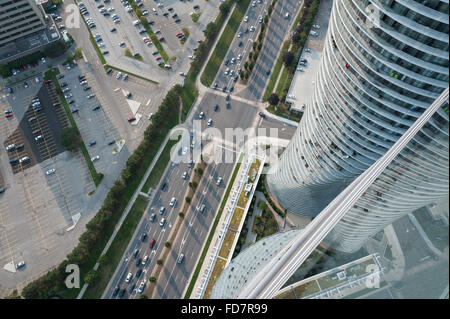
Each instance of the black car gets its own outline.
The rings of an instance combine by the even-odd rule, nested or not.
[[[171,6],[170,8],[169,6],[168,11],[172,12],[174,10]]]
[[[129,291],[130,295],[132,293],[135,288],[136,284],[134,283],[133,283],[130,288]]]
[[[224,66],[228,66],[230,61],[231,60],[227,59],[224,64],[226,65]]]
[[[167,182],[163,182],[162,187],[161,185],[161,190],[164,190],[167,184]]]
[[[226,103],[226,108],[229,109],[231,108],[231,106],[229,102]]]
[[[157,51],[155,51],[151,54],[154,56],[159,54],[159,52]]]
[[[266,116],[263,112],[259,112],[258,115],[263,118],[267,117]]]
[[[133,257],[136,258],[138,256],[139,252],[138,248],[137,250],[136,248],[133,253]]]
[[[19,161],[17,157],[16,157],[14,158],[13,158],[9,161],[11,165],[16,165]]]
[[[272,71],[268,70],[266,71],[266,75],[270,75],[270,72]]]
[[[115,144],[115,140],[111,140],[113,141],[108,142],[108,146],[109,145]]]
[[[18,145],[16,145],[15,148],[18,152],[19,151],[23,149],[24,149],[24,145],[22,144]]]
[[[225,85],[223,88],[223,92],[226,92],[227,89]]]
[[[75,102],[72,98],[72,100],[68,100],[67,103],[69,104],[73,104]]]
[[[5,192],[5,188],[0,188],[0,194],[1,194]]]
[[[110,74],[112,71],[111,67],[110,69],[109,67],[106,72],[108,74]]]
[[[97,105],[93,107],[92,110],[95,111],[99,109],[100,109],[100,105]]]
[[[120,292],[119,297],[122,298],[123,297],[125,293],[125,289],[122,289]]]
[[[193,8],[195,10],[196,10],[200,9],[199,5],[195,5]]]
[[[163,15],[164,16],[168,16],[169,15],[168,12],[164,12]]]
[[[142,273],[142,269],[138,269],[138,271],[136,273],[136,278],[138,279]]]
[[[175,22],[176,23],[178,23],[182,21],[180,19],[176,19]]]
[[[66,87],[68,84],[65,82],[64,82],[60,84],[60,87]]]
[[[141,241],[145,241],[146,237],[147,239],[147,234],[146,233],[142,233],[141,236]]]
[[[84,75],[80,75],[78,76],[79,80],[80,81],[85,80],[85,76]]]
[[[229,93],[226,97],[226,101],[229,101],[230,100],[230,96]],[[231,89],[230,88],[230,90],[231,90]]]
[[[175,18],[173,19],[177,18],[178,15],[176,13],[172,15],[172,18]]]
[[[139,267],[140,266],[142,262],[142,258],[140,258],[136,260],[136,267]]]
[[[57,77],[57,79],[61,79],[64,78],[64,74],[58,74]]]
[[[242,47],[243,43],[241,40],[238,45],[240,47]]]
[[[234,79],[235,84],[238,80],[238,78],[237,74],[234,78]]]
[[[214,107],[214,111],[218,111],[219,107],[217,103]]]
[[[153,19],[152,21],[149,21],[148,23],[149,25],[153,25],[154,23]]]
[[[90,86],[86,86],[85,88],[84,86],[84,91],[90,90],[92,88]]]
[[[116,28],[112,28],[111,31],[112,32],[116,32],[118,30]]]
[[[234,91],[234,86],[230,87],[229,93],[230,91],[230,93]]]
[[[120,287],[118,286],[116,286],[112,294],[113,297],[117,295],[120,289]]]

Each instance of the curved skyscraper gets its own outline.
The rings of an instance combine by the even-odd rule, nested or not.
[[[267,178],[270,190],[277,199],[280,205],[294,213],[312,217],[317,214],[352,181],[384,154],[438,96],[448,87],[449,67],[449,0],[334,0],[319,70],[316,76],[313,95],[297,130],[289,145],[282,155],[278,170]],[[440,194],[446,176],[439,177],[442,170],[442,153],[433,143],[428,147],[420,147],[420,143],[433,141],[433,132],[442,132],[444,123],[440,122],[430,128],[418,141],[409,160],[406,156],[397,169],[409,172],[399,177],[393,175],[401,186],[390,188],[389,194],[380,191],[370,198],[371,206],[383,207],[383,201],[388,201],[384,217],[369,216],[363,220],[379,220],[379,225],[393,220],[408,209],[421,207]],[[415,189],[422,176],[435,177],[433,181],[423,183],[419,189]],[[448,115],[444,112],[440,119],[448,124]],[[361,218],[369,208],[364,207],[357,218]],[[364,236],[373,231],[373,224]],[[448,174],[445,188],[448,194]],[[344,250],[351,250],[350,245]]]

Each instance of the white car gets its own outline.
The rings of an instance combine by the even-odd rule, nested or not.
[[[166,221],[165,222],[165,218],[162,218],[160,222],[160,227],[163,227],[164,226]]]
[[[19,163],[22,163],[29,160],[30,158],[28,156],[24,156],[26,157],[23,157],[19,159]]]
[[[188,58],[192,60],[194,60],[195,59],[193,55],[189,55]]]
[[[142,261],[142,265],[146,265],[147,261],[148,261],[149,257],[147,254],[143,259]]]
[[[211,126],[213,122],[212,119],[209,119],[207,123],[208,126]]]
[[[219,186],[220,185],[222,181],[222,177],[219,176],[217,180],[216,185]]]
[[[70,93],[66,94],[64,96],[66,99],[71,97],[74,96]]]
[[[237,36],[239,37],[237,38],[241,38],[242,34],[242,32],[239,32]]]
[[[153,114],[154,113],[150,113],[148,116],[148,120],[152,120]]]
[[[179,75],[181,76],[185,76],[185,73],[184,72],[180,72]]]
[[[186,180],[187,178],[187,172],[185,171],[182,176],[182,178]]]
[[[15,144],[11,144],[7,146],[6,149],[7,151],[11,151],[15,149]]]
[[[312,25],[312,27],[316,29],[320,29],[320,25],[316,24]]]
[[[124,74],[123,77],[123,79],[124,81],[128,79],[128,74]]]
[[[251,7],[255,7],[256,5],[256,1],[253,1],[251,5],[253,6]]]
[[[93,162],[96,161],[100,159],[100,156],[98,155],[91,158],[92,163]]]
[[[144,289],[145,285],[145,283],[143,280],[140,284],[138,289],[139,293],[142,293]]]
[[[126,45],[125,42],[120,42],[119,45],[119,47],[124,47]]]
[[[244,18],[244,22],[248,22],[249,18],[250,17],[246,16]]]
[[[304,72],[304,69],[300,67],[297,67],[297,71]]]
[[[203,119],[204,117],[204,112],[200,112],[199,115],[199,119]]]
[[[19,269],[25,266],[25,262],[23,261],[19,262],[16,266],[16,269]]]
[[[129,273],[128,274],[125,280],[126,283],[129,283],[132,277],[133,276],[131,272]]]
[[[41,135],[39,135],[35,137],[35,141],[38,141],[44,137]]]
[[[318,36],[318,33],[315,31],[310,31],[310,35],[314,36]]]
[[[54,173],[55,173],[55,169],[53,168],[51,169],[46,171],[46,175],[50,175]]]
[[[255,27],[253,26],[251,26],[249,30],[252,32],[255,31]]]
[[[176,203],[176,199],[177,198],[173,197],[172,198],[170,201],[169,205],[172,207],[174,207]]]
[[[119,71],[116,76],[116,79],[120,79],[122,75],[121,71],[120,73]]]
[[[90,99],[94,97],[95,95],[96,94],[92,93],[88,95],[87,98],[88,99]]]
[[[184,254],[181,253],[177,258],[177,263],[180,264],[181,264],[184,258]]]

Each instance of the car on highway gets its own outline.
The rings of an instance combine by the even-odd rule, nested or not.
[[[213,122],[212,119],[209,119],[207,123],[208,126],[212,126]]]
[[[200,212],[203,213],[206,207],[206,205],[204,204],[202,204],[199,209]]]
[[[311,26],[315,29],[320,29],[320,25],[316,24],[314,24]]]
[[[113,28],[109,31],[113,33],[117,31],[117,29],[115,28]]]
[[[183,179],[186,180],[188,176],[187,172],[185,171],[182,176]]]
[[[161,206],[159,211],[160,215],[163,215],[164,214],[166,209],[165,208],[164,206]]]
[[[310,33],[310,35],[314,36],[318,36],[318,32],[314,31],[311,30]]]
[[[125,280],[126,283],[129,283],[131,280],[133,275],[130,271],[127,275],[126,279]]]
[[[139,249],[135,249],[133,253],[133,258],[137,258],[137,257],[139,253]]]
[[[142,265],[144,265],[145,266],[149,258],[148,254],[147,256],[146,254],[145,256],[142,260]]]
[[[222,181],[222,177],[219,176],[216,183],[217,186],[221,186],[220,185]]]
[[[120,289],[120,287],[118,286],[116,286],[113,291],[112,296],[115,297],[118,293]]]
[[[91,158],[92,163],[93,162],[94,162],[100,159],[100,157],[101,156],[97,155]]]
[[[119,294],[119,296],[121,299],[124,295],[126,291],[125,289],[122,289]]]
[[[226,108],[229,109],[231,108],[231,106],[229,102],[226,103]]]
[[[141,234],[141,241],[145,241],[146,237],[147,239],[147,235],[145,232]]]
[[[137,268],[138,267],[141,265],[142,259],[143,258],[138,258],[140,259],[137,259],[135,264]],[[138,274],[136,274],[136,277],[138,277]]]
[[[244,22],[248,22],[249,18],[250,17],[246,16],[244,18]]]
[[[156,218],[156,214],[154,212],[150,217],[150,219],[149,217],[150,222],[154,222]]]
[[[198,117],[200,118],[198,119],[203,119],[204,117],[204,112],[202,111],[200,112]]]
[[[149,243],[149,248],[151,248],[152,249],[156,243],[156,240],[153,238],[152,238]]]
[[[164,226],[166,221],[165,218],[162,218],[159,225],[161,226],[159,227],[163,227]]]
[[[139,286],[138,291],[140,293],[142,293],[144,289],[145,285],[145,281],[142,281]]]
[[[173,207],[175,206],[176,202],[176,198],[174,197],[173,196],[169,203],[170,206]]]
[[[184,253],[183,255],[182,253],[178,255],[177,260],[176,260],[178,264],[181,264],[182,263],[184,258]]]

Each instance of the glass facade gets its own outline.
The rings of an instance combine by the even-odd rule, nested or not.
[[[282,155],[278,170],[267,178],[270,190],[281,206],[289,211],[303,216],[314,217],[338,194],[350,183],[384,154],[424,111],[448,86],[449,76],[448,3],[441,1],[379,0],[335,0],[333,6],[319,70],[316,76],[313,95],[300,124],[289,145]],[[428,170],[439,172],[439,165],[434,163],[424,164]],[[420,141],[426,142],[430,133],[424,134]],[[419,158],[425,162],[427,155],[423,154]],[[403,167],[411,164],[405,161]]]

